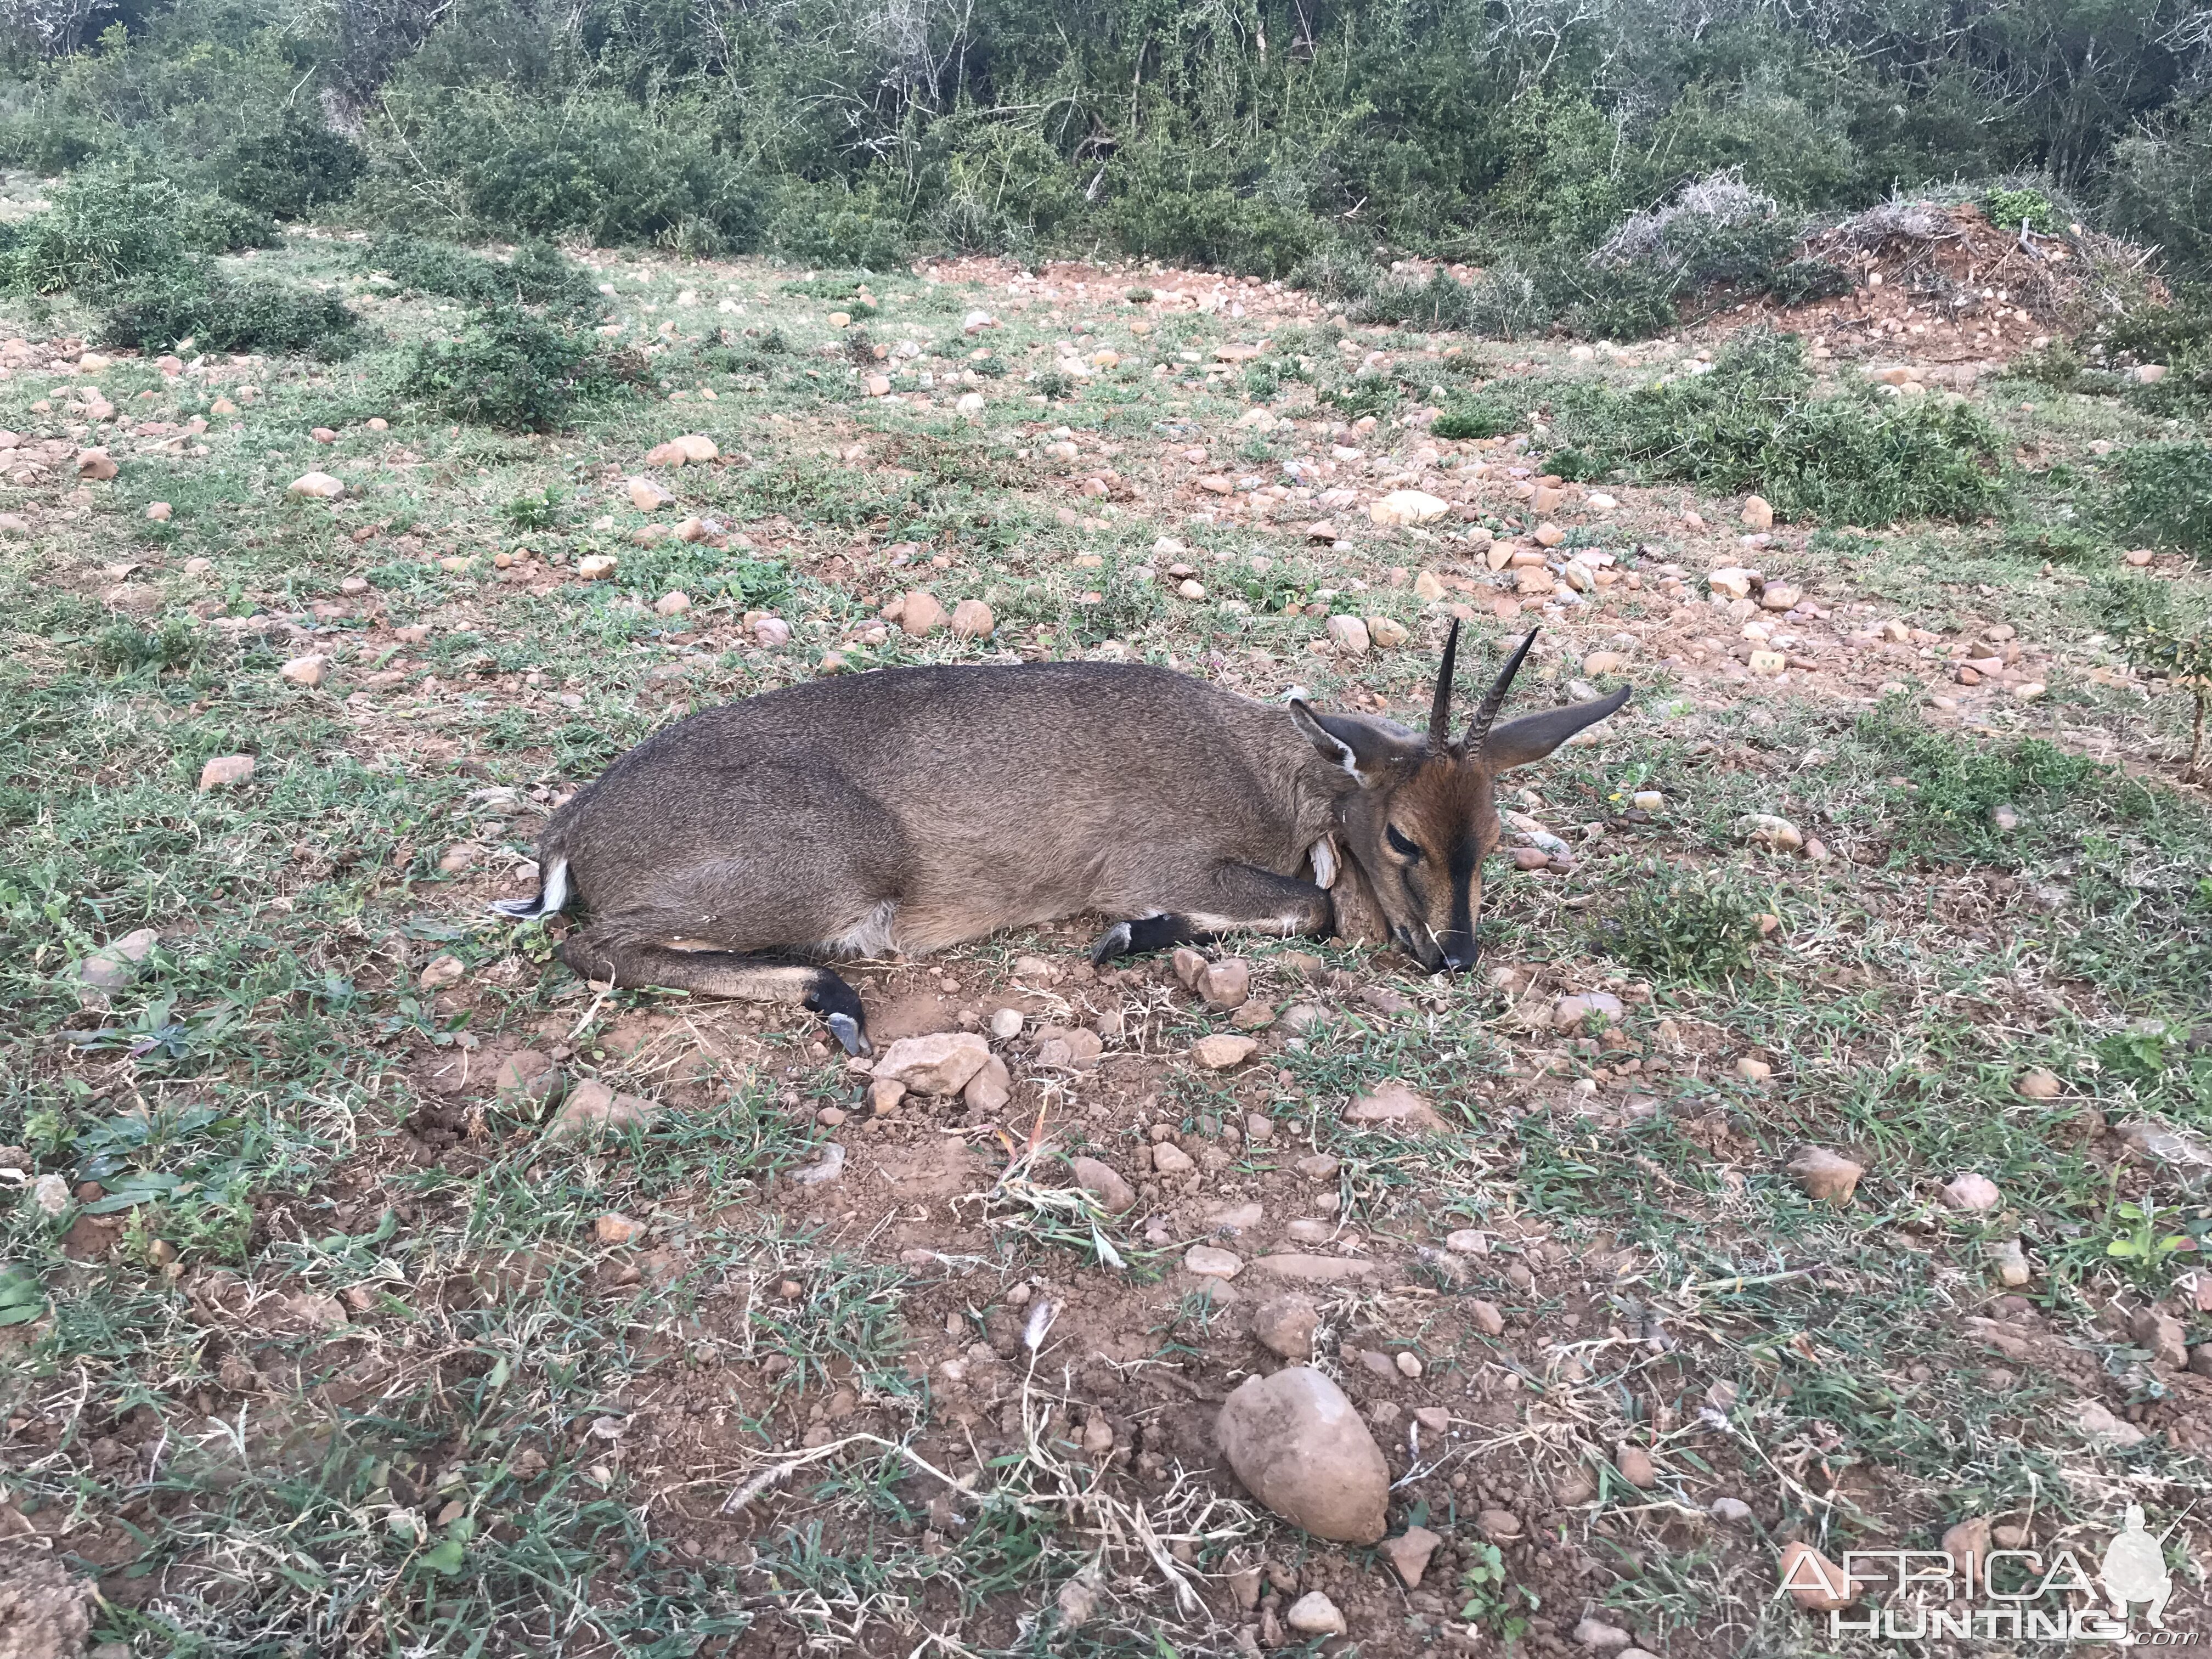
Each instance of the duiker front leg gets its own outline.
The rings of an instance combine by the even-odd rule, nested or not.
[[[820,1015],[849,1054],[871,1054],[861,1003],[853,987],[830,969],[763,954],[734,951],[703,945],[641,942],[627,931],[590,928],[570,938],[560,946],[559,956],[572,969],[585,977],[630,988],[653,986],[738,1000],[799,1004]]]
[[[1334,915],[1329,894],[1311,882],[1240,863],[1215,863],[1182,879],[1164,879],[1154,913],[1114,924],[1093,944],[1092,961],[1103,963],[1121,955],[1154,951],[1178,945],[1203,943],[1231,933],[1259,933],[1284,937],[1328,933]]]

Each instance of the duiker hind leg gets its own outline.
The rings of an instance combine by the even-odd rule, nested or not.
[[[738,952],[687,940],[659,943],[640,939],[634,927],[603,928],[596,926],[568,939],[559,949],[561,958],[578,975],[626,987],[654,986],[738,1000],[799,1004],[820,1015],[849,1054],[871,1054],[860,999],[849,983],[830,969],[760,953]]]
[[[1311,882],[1240,863],[1213,863],[1179,880],[1171,877],[1163,882],[1152,913],[1114,924],[1093,943],[1091,959],[1102,963],[1119,956],[1208,941],[1231,933],[1262,933],[1284,937],[1328,933],[1334,915],[1329,894]]]

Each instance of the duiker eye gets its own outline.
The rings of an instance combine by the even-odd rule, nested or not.
[[[1399,832],[1395,826],[1385,825],[1386,839],[1391,849],[1409,861],[1418,860],[1422,856],[1422,849],[1418,845]]]

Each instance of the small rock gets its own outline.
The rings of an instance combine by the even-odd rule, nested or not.
[[[1392,649],[1403,646],[1411,635],[1405,626],[1394,619],[1385,617],[1369,617],[1365,621],[1367,630],[1374,646],[1379,648]]]
[[[1772,1066],[1767,1062],[1753,1056],[1742,1056],[1735,1063],[1735,1071],[1737,1077],[1746,1082],[1759,1084],[1770,1080],[1772,1076]]]
[[[988,1024],[993,1036],[1001,1041],[1010,1041],[1019,1036],[1024,1026],[1024,1016],[1018,1008],[1003,1007],[994,1012]]]
[[[199,776],[198,787],[202,793],[219,788],[241,786],[253,777],[256,768],[255,757],[249,755],[234,755],[211,758],[204,763]]]
[[[1243,1486],[1268,1510],[1319,1537],[1361,1545],[1373,1545],[1383,1536],[1390,1476],[1382,1453],[1349,1400],[1331,1379],[1310,1367],[1292,1365],[1265,1376],[1250,1376],[1231,1394],[1217,1419],[1216,1435],[1224,1455]]]
[[[1503,1544],[1515,1541],[1522,1536],[1524,1529],[1519,1516],[1510,1510],[1492,1507],[1481,1509],[1476,1516],[1476,1527],[1485,1539],[1493,1543]]]
[[[455,983],[464,975],[465,966],[458,957],[449,953],[441,953],[433,958],[422,970],[418,977],[418,988],[424,989],[434,989]]]
[[[1447,1131],[1451,1127],[1425,1097],[1398,1081],[1386,1083],[1353,1101],[1344,1111],[1345,1121],[1357,1124],[1437,1133]]]
[[[1989,809],[1988,818],[1992,827],[2002,833],[2010,833],[2019,829],[2024,818],[2017,808],[2008,804],[1998,803]]]
[[[1770,650],[1755,649],[1749,653],[1747,666],[1753,675],[1764,678],[1774,678],[1782,674],[1787,667],[1787,660],[1783,653]]]
[[[328,657],[319,654],[309,654],[287,660],[280,669],[280,678],[288,683],[307,689],[319,688],[325,681],[330,665]]]
[[[1663,809],[1666,799],[1661,792],[1655,790],[1637,791],[1632,797],[1632,805],[1638,810],[1648,812],[1656,812]]]
[[[1574,1627],[1573,1638],[1578,1644],[1602,1653],[1608,1653],[1629,1646],[1633,1638],[1628,1631],[1606,1623],[1594,1616],[1586,1616]]]
[[[634,509],[642,513],[653,513],[675,500],[672,494],[654,481],[641,477],[634,477],[628,481],[627,491]]]
[[[1942,1200],[1948,1208],[1968,1212],[1980,1212],[1997,1208],[2002,1202],[2002,1194],[1995,1183],[1986,1176],[1975,1172],[1965,1172],[1956,1176],[1942,1188]]]
[[[1195,988],[1199,995],[1212,1007],[1227,1011],[1243,1006],[1249,1000],[1251,974],[1249,963],[1241,958],[1231,957],[1205,964],[1198,975]]]
[[[1503,1314],[1495,1304],[1480,1298],[1470,1298],[1464,1305],[1471,1322],[1484,1335],[1493,1338],[1502,1336],[1505,1328]]]
[[[1417,1379],[1424,1375],[1425,1368],[1418,1356],[1409,1351],[1402,1350],[1395,1354],[1394,1364],[1400,1374],[1410,1379]]]
[[[1619,1025],[1625,1014],[1625,1007],[1619,998],[1605,991],[1563,997],[1553,1006],[1551,1022],[1554,1029],[1563,1032],[1578,1031],[1592,1015],[1600,1016],[1608,1026]]]
[[[599,1243],[613,1246],[627,1245],[636,1240],[645,1231],[642,1224],[618,1212],[607,1212],[599,1217],[594,1223],[594,1235]]]
[[[104,447],[90,447],[81,452],[76,459],[76,472],[81,478],[94,481],[111,480],[117,476],[118,466]]]
[[[1269,1297],[1255,1308],[1251,1316],[1251,1332],[1254,1338],[1272,1352],[1286,1360],[1301,1364],[1312,1358],[1319,1318],[1318,1306],[1309,1297],[1295,1292],[1285,1292]]]
[[[1856,1596],[1853,1587],[1844,1570],[1811,1546],[1800,1540],[1792,1540],[1782,1549],[1779,1567],[1780,1583],[1800,1609],[1809,1612],[1839,1611],[1850,1606]]]
[[[2143,1429],[2117,1417],[2100,1402],[2084,1401],[2076,1407],[2074,1415],[2075,1426],[2085,1437],[2112,1449],[2126,1449],[2141,1444],[2148,1437]]]
[[[878,1059],[872,1075],[897,1081],[916,1094],[948,1097],[959,1092],[994,1058],[985,1040],[978,1033],[954,1032],[899,1038]]]
[[[1162,1141],[1152,1148],[1153,1168],[1156,1173],[1170,1176],[1178,1176],[1189,1174],[1196,1168],[1195,1163],[1188,1153],[1171,1141]]]
[[[1748,1523],[1753,1516],[1751,1506],[1741,1499],[1728,1495],[1714,1499],[1710,1507],[1713,1516],[1724,1524],[1735,1526]]]
[[[604,554],[584,555],[579,561],[576,567],[578,576],[584,580],[595,580],[609,579],[614,574],[618,566],[617,556]]]
[[[337,477],[319,471],[311,471],[295,480],[289,487],[289,493],[295,496],[318,499],[334,499],[345,494],[345,484]]]
[[[1753,531],[1762,531],[1771,529],[1774,521],[1774,510],[1765,498],[1755,495],[1747,497],[1744,502],[1740,516],[1742,523]]]
[[[67,1177],[57,1173],[40,1175],[32,1184],[31,1192],[33,1204],[40,1212],[50,1218],[58,1218],[67,1210],[71,1201],[71,1188]]]
[[[2190,1358],[2181,1321],[2154,1304],[2136,1310],[2130,1320],[2130,1334],[2136,1346],[2148,1351],[2154,1363],[2180,1370],[2187,1366]]]
[[[2063,1082],[2055,1073],[2042,1068],[2033,1068],[2021,1073],[2015,1082],[2015,1091],[2023,1097],[2033,1100],[2049,1100],[2057,1097],[2063,1091]]]
[[[961,1099],[970,1110],[986,1116],[994,1115],[1005,1109],[1012,1099],[1012,1079],[1002,1057],[994,1054],[961,1089]]]
[[[1739,837],[1753,846],[1776,852],[1794,852],[1805,846],[1803,835],[1796,825],[1787,819],[1772,814],[1753,813],[1736,819],[1735,830]]]
[[[565,1102],[546,1129],[547,1138],[556,1140],[590,1136],[606,1132],[619,1133],[632,1127],[649,1127],[661,1111],[657,1103],[638,1097],[617,1093],[595,1079],[580,1082],[568,1091]]]
[[[782,617],[765,617],[757,619],[751,627],[756,644],[765,649],[779,649],[789,643],[792,635],[791,624]]]
[[[1802,599],[1802,590],[1796,585],[1770,581],[1762,587],[1759,602],[1763,609],[1778,611],[1785,611],[1795,608]]]
[[[1490,1252],[1487,1236],[1478,1229],[1461,1229],[1449,1233],[1444,1242],[1446,1249],[1452,1254],[1464,1256],[1487,1255]]]
[[[2118,1126],[2117,1132],[2133,1152],[2163,1166],[2186,1188],[2195,1189],[2212,1181],[2212,1144],[2187,1131],[2170,1127],[2150,1120],[2132,1120]]]
[[[899,618],[900,628],[908,637],[921,638],[933,632],[945,622],[945,613],[941,605],[932,594],[921,590],[915,590],[905,594]]]
[[[155,522],[168,522],[172,519],[173,511],[172,504],[165,501],[156,501],[149,504],[144,510],[144,516],[148,520]]]
[[[1249,1036],[1224,1033],[1215,1033],[1204,1037],[1193,1045],[1190,1053],[1192,1060],[1202,1068],[1218,1071],[1231,1068],[1249,1060],[1258,1048],[1258,1041]]]
[[[980,599],[963,599],[956,605],[951,617],[951,630],[959,637],[972,639],[987,638],[995,628],[995,618],[990,607]]]
[[[1192,1247],[1182,1260],[1184,1267],[1194,1275],[1231,1280],[1244,1270],[1244,1263],[1242,1258],[1231,1251],[1200,1243]]]
[[[2026,1256],[2022,1242],[2017,1238],[2004,1241],[1995,1249],[1994,1255],[2000,1282],[2008,1288],[2018,1289],[2031,1283],[2033,1269]]]
[[[1422,525],[1443,518],[1450,510],[1449,504],[1440,498],[1419,489],[1399,489],[1384,495],[1371,505],[1368,512],[1373,523],[1383,526]]]
[[[1639,1490],[1648,1490],[1657,1483],[1657,1472],[1648,1449],[1632,1443],[1623,1442],[1616,1449],[1615,1467],[1623,1478]]]
[[[1346,1634],[1347,1626],[1343,1613],[1327,1595],[1317,1590],[1306,1593],[1292,1604],[1283,1620],[1289,1629],[1302,1636],[1311,1637],[1341,1636]]]
[[[1425,604],[1434,604],[1443,599],[1445,591],[1440,579],[1433,573],[1425,569],[1417,574],[1413,582],[1413,592],[1416,598]]]
[[[77,978],[85,990],[100,995],[125,988],[134,981],[161,938],[154,928],[140,928],[124,935],[90,952],[77,969]]]
[[[1716,569],[1709,573],[1707,581],[1711,591],[1731,599],[1741,599],[1750,598],[1757,580],[1756,573],[1744,568],[1730,566]]]
[[[868,1107],[872,1114],[878,1117],[894,1115],[908,1092],[904,1084],[890,1078],[877,1078],[872,1079],[867,1091]]]
[[[495,1097],[502,1105],[541,1109],[557,1100],[562,1091],[562,1073],[547,1054],[525,1048],[507,1056],[495,1071],[494,1081]]]
[[[1408,1589],[1419,1587],[1432,1556],[1443,1541],[1442,1535],[1424,1527],[1410,1527],[1403,1534],[1385,1540],[1380,1548]]]
[[[1079,1186],[1095,1195],[1108,1212],[1116,1214],[1127,1211],[1138,1201],[1134,1189],[1114,1169],[1099,1159],[1082,1155],[1070,1159],[1070,1168]]]
[[[1809,1145],[1800,1149],[1787,1164],[1788,1171],[1808,1198],[1840,1206],[1850,1202],[1864,1172],[1863,1166],[1828,1149]]]
[[[664,617],[672,617],[686,611],[691,607],[691,600],[688,594],[678,589],[665,593],[654,602],[653,608],[656,614]]]
[[[1355,657],[1364,657],[1370,648],[1371,641],[1367,628],[1361,619],[1353,616],[1340,614],[1328,617],[1325,630],[1331,642],[1340,651]]]

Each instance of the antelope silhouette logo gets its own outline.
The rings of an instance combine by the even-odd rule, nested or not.
[[[2164,1630],[2163,1612],[2172,1589],[2172,1580],[2165,1565],[2159,1540],[2147,1532],[2143,1510],[2131,1504],[2126,1508],[2123,1528],[2113,1539],[2103,1556],[2100,1574],[2117,1619],[2126,1621],[2130,1602],[2148,1601],[2148,1620],[2154,1629]]]

